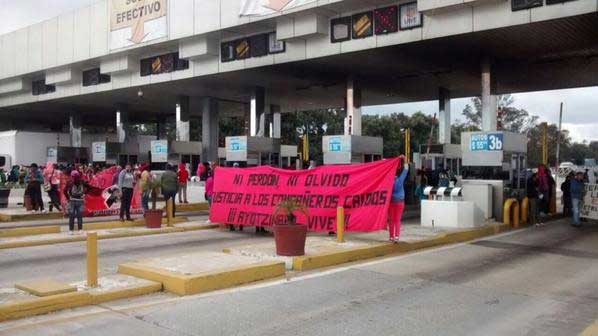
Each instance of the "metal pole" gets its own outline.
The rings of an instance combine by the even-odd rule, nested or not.
[[[547,166],[548,160],[548,150],[547,145],[548,147],[547,140],[547,130],[548,126],[546,122],[541,123],[542,133],[541,139],[542,145],[542,163]]]
[[[560,150],[561,134],[562,126],[563,106],[563,102],[561,102],[560,105],[559,121],[558,128],[557,140],[556,151],[556,169],[557,171],[560,163]]]
[[[342,207],[337,207],[337,233],[336,231],[337,237],[337,242],[342,243],[344,242],[344,231],[345,227],[344,222],[344,208]]]
[[[167,200],[166,209],[167,207],[167,226],[171,227],[172,226],[173,226],[173,204],[174,200],[171,198]]]
[[[87,235],[87,287],[96,287],[98,284],[98,268],[97,245],[97,232],[89,232]]]

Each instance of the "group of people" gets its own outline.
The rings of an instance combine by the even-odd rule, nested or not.
[[[46,192],[50,200],[48,204],[49,211],[61,211],[66,210],[69,216],[69,228],[70,234],[75,234],[74,225],[76,220],[78,231],[82,230],[82,220],[84,209],[84,198],[91,188],[90,183],[95,175],[100,171],[100,167],[88,165],[69,165],[65,166],[49,163],[45,167],[32,163],[29,167],[14,166],[8,176],[4,175],[7,182],[18,184],[20,182],[25,185],[25,195],[31,203],[31,212],[46,212],[43,199],[43,192]],[[168,164],[158,183],[150,183],[158,177],[152,173],[149,164],[144,163],[137,165],[127,164],[123,167],[117,166],[112,182],[110,204],[120,200],[119,217],[121,221],[131,220],[131,209],[133,197],[137,188],[141,195],[141,204],[144,211],[149,210],[149,203],[152,193],[159,189],[166,200],[172,199],[174,206],[177,193],[179,203],[188,203],[187,192],[187,186],[191,175],[187,165],[183,163],[176,165]],[[211,205],[211,197],[213,193],[213,171],[216,164],[204,162],[198,165],[197,173],[201,180],[206,181],[206,199]],[[60,194],[64,195],[64,204]],[[176,205],[172,209],[176,212]],[[65,186],[61,191],[61,185]]]
[[[572,218],[572,225],[579,228],[581,225],[580,209],[583,202],[585,188],[585,184],[590,182],[589,181],[587,170],[585,172],[579,171],[575,172],[570,172],[567,176],[565,180],[561,185],[563,208],[563,213],[564,215]]]
[[[556,182],[552,176],[549,168],[544,165],[539,165],[537,169],[527,181],[526,188],[526,192],[529,202],[529,216],[530,224],[538,226],[542,225],[542,219],[550,213],[550,203],[553,196],[554,189]],[[585,185],[587,182],[587,173],[580,171],[575,172],[570,172],[567,176],[565,181],[561,184],[563,211],[563,215],[567,216],[572,218],[572,225],[576,227],[581,227],[581,221],[580,212],[583,201]]]

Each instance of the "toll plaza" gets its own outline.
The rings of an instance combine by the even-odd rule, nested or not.
[[[422,333],[471,333],[467,326],[482,325],[511,334],[523,333],[572,334],[595,320],[595,259],[594,228],[572,231],[565,219],[552,221],[542,232],[525,228],[529,201],[524,192],[528,168],[527,135],[502,131],[497,123],[497,94],[598,86],[598,2],[594,0],[548,1],[483,0],[463,1],[352,1],[157,0],[147,2],[104,0],[0,36],[0,155],[5,165],[53,162],[107,165],[147,162],[157,171],[169,164],[190,164],[192,174],[199,162],[219,162],[221,166],[259,167],[267,172],[248,177],[250,186],[239,183],[249,169],[220,170],[235,175],[213,200],[211,218],[226,219],[209,222],[203,183],[192,184],[192,205],[183,205],[174,219],[170,204],[159,203],[166,211],[163,226],[148,228],[146,220],[86,222],[85,235],[67,236],[62,213],[23,224],[14,218],[30,220],[29,214],[1,213],[0,250],[23,249],[2,255],[8,275],[0,284],[0,322],[69,308],[90,306],[113,319],[103,322],[107,332],[122,325],[150,334],[163,323],[180,334],[194,334],[198,320],[213,334],[267,334],[303,328],[306,334],[354,332],[364,334],[403,328],[390,322],[364,323],[363,316],[379,316],[380,301],[389,306],[406,303],[404,292],[425,305],[396,307]],[[425,188],[420,212],[406,211],[399,238],[386,232],[385,192],[371,186],[390,185],[397,171],[392,159],[383,161],[386,139],[369,136],[362,126],[363,107],[437,100],[438,135],[413,153],[409,129],[404,130],[406,156],[418,170],[446,168],[455,173],[455,183]],[[274,220],[271,212],[237,210],[243,206],[261,207],[297,194],[326,215],[313,214],[306,225],[296,225],[288,230],[303,230],[303,255],[287,255],[278,250],[275,239],[262,231],[248,233],[240,228]],[[332,110],[343,118],[343,129],[322,136],[323,167],[289,173],[269,168],[301,168],[302,148],[285,142],[284,121],[297,111]],[[481,131],[461,133],[459,143],[451,137],[451,98],[481,97]],[[239,292],[212,293],[215,304],[206,309],[200,297],[181,302],[167,294],[190,295],[264,281],[276,281],[284,276],[284,290],[275,283],[263,283]],[[326,273],[295,279],[300,273],[373,258],[393,256],[426,249],[420,253]],[[241,312],[256,319],[249,329],[223,320],[233,296]],[[318,322],[307,328],[279,315],[290,307]],[[155,294],[149,306],[134,302],[125,309],[113,300]],[[349,184],[361,193],[336,199],[327,189]],[[24,281],[37,276],[30,269],[58,278],[58,283]],[[383,172],[375,176],[357,163],[367,163]],[[232,132],[222,125],[228,119],[241,121]],[[86,256],[87,271],[81,272],[81,262],[69,256]],[[363,232],[352,228],[360,214]],[[152,304],[168,307],[147,313]],[[455,243],[466,243],[437,250],[431,248]],[[97,318],[83,315],[81,325]],[[26,328],[47,328],[42,322]],[[324,304],[331,313],[322,319]],[[289,324],[281,327],[271,316]],[[281,175],[290,180],[279,186]],[[348,293],[339,299],[338,288]],[[555,323],[556,315],[568,323]],[[276,187],[275,193],[258,193]],[[405,186],[413,181],[414,168]],[[285,229],[266,225],[271,231]]]

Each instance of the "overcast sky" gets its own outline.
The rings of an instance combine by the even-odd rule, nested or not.
[[[575,141],[592,140],[598,140],[598,87],[549,91],[515,94],[515,106],[528,110],[531,114],[539,116],[541,120],[556,123],[558,119],[559,102],[564,102],[564,117],[563,124],[564,128],[569,129],[572,137]],[[98,0],[0,0],[0,35],[27,26],[92,3]],[[437,113],[438,105],[436,101],[426,102],[370,107],[364,109],[365,113],[374,114],[385,114],[395,112],[402,112],[409,114],[419,111],[429,114]],[[468,99],[454,99],[451,103],[452,116],[453,120],[462,118],[461,113],[466,104],[471,101]]]

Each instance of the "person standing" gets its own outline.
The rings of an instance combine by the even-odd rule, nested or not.
[[[77,231],[78,233],[82,231],[83,219],[82,219],[84,208],[85,185],[81,175],[77,170],[73,170],[70,175],[72,179],[67,184],[63,192],[68,203],[69,225],[69,234],[74,235],[74,222],[77,218]]]
[[[580,171],[576,173],[575,178],[571,180],[570,193],[571,197],[573,217],[573,221],[572,225],[575,227],[581,227],[580,212],[584,194],[585,188],[584,177],[584,173]]]
[[[125,215],[127,221],[131,221],[130,211],[134,188],[135,182],[135,177],[130,164],[127,164],[123,170],[119,173],[118,182],[118,186],[122,194],[121,199],[120,215],[119,216],[121,221],[125,221]]]
[[[563,210],[563,215],[567,217],[571,216],[572,212],[571,207],[572,209],[571,198],[571,181],[574,177],[574,173],[570,172],[566,177],[566,179],[561,185],[562,196]]]
[[[405,205],[404,200],[405,198],[404,183],[409,171],[409,166],[404,155],[400,155],[401,161],[397,170],[398,174],[395,178],[392,190],[392,195],[389,210],[390,223],[389,224],[389,240],[396,243],[399,241],[401,226],[401,220]]]
[[[41,187],[44,182],[44,179],[42,173],[39,169],[37,164],[32,163],[28,172],[25,179],[27,186],[25,193],[27,195],[29,195],[33,206],[33,211],[37,211],[44,212],[44,207],[41,190]]]
[[[176,171],[176,166],[168,164],[166,171],[162,174],[161,179],[161,190],[166,202],[170,199],[172,200],[173,214],[174,218],[176,211],[176,206],[175,202],[178,189],[178,177]]]
[[[214,191],[214,179],[213,174],[212,172],[208,172],[208,173],[205,185],[205,197],[208,203],[209,211],[211,210],[212,198]],[[207,223],[210,223],[210,219],[208,217]],[[234,230],[234,225],[233,228]]]
[[[527,180],[526,187],[526,193],[528,198],[529,204],[529,221],[531,225],[542,225],[537,221],[538,215],[538,199],[539,195],[538,188],[538,178],[536,172]]]
[[[57,211],[61,211],[59,192],[59,188],[61,176],[61,172],[57,169],[57,165],[49,162],[46,167],[44,171],[44,187],[46,190],[50,199],[49,207],[49,211],[52,212],[54,207]]]
[[[151,177],[150,166],[147,164],[141,164],[140,167],[141,174],[140,175],[139,182],[138,186],[141,194],[141,201],[142,207],[144,211],[149,211],[149,200],[152,190],[148,187],[148,183],[151,181],[152,175]]]
[[[538,167],[537,176],[538,180],[539,202],[539,209],[541,213],[547,214],[549,213],[550,191],[550,184],[547,170],[545,165],[541,164]]]
[[[177,174],[178,180],[178,193],[179,203],[188,203],[187,198],[187,185],[189,177],[189,173],[184,163],[179,164],[179,169]]]

